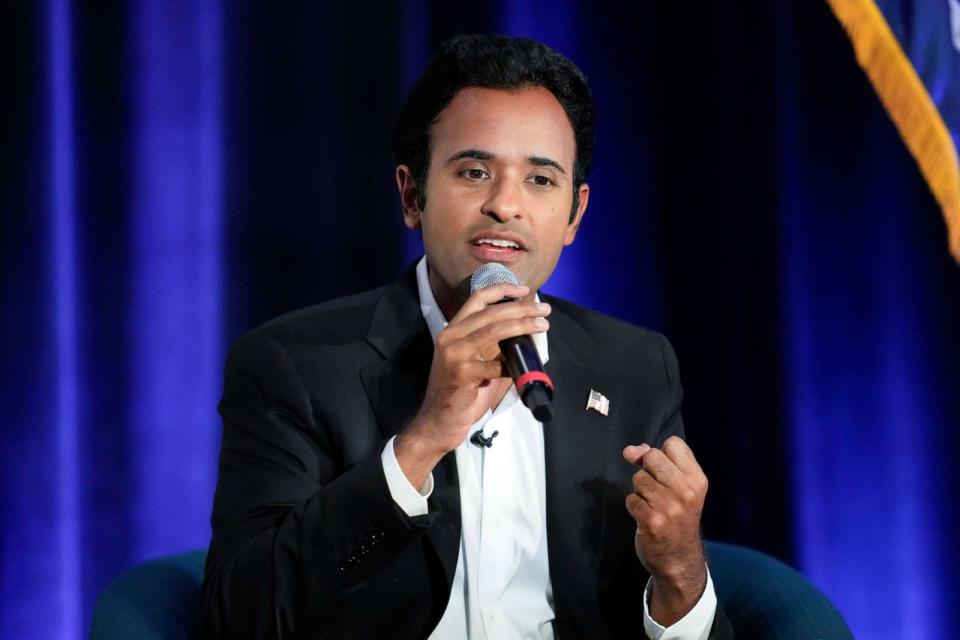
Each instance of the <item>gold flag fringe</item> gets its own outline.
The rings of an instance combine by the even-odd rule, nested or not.
[[[904,52],[874,0],[826,0],[849,35],[859,64],[866,72],[881,100],[918,165],[930,189],[941,208],[947,227],[950,250],[955,260],[960,264],[960,166],[953,140],[941,116],[909,59]]]

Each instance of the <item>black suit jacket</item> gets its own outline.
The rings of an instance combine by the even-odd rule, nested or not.
[[[445,611],[458,556],[461,524],[457,470],[452,451],[436,468],[428,515],[410,518],[392,501],[379,458],[385,442],[413,417],[423,397],[434,344],[419,309],[415,272],[412,268],[392,286],[315,306],[275,319],[237,340],[228,357],[221,405],[224,427],[210,546],[203,587],[203,607],[208,633],[215,638],[426,638]],[[634,553],[635,524],[623,506],[634,468],[620,457],[624,445],[645,442],[657,445],[671,435],[684,433],[680,411],[682,395],[674,352],[662,336],[545,295],[552,306],[548,371],[555,384],[554,419],[544,426],[548,549],[558,638],[642,638],[642,594],[648,576]],[[584,410],[590,388],[610,399],[609,416]],[[722,610],[717,616],[711,638],[732,637]]]

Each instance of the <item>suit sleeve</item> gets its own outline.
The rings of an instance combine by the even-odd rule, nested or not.
[[[341,603],[425,533],[436,514],[408,518],[390,496],[380,457],[384,442],[378,442],[365,458],[346,470],[338,468],[328,430],[316,423],[305,386],[286,350],[270,336],[254,333],[239,339],[228,357],[220,411],[224,426],[212,523],[213,531],[202,591],[203,609],[208,635],[217,639],[321,637],[324,630],[336,627]]]
[[[676,355],[672,346],[665,336],[657,333],[664,369],[664,373],[667,386],[667,400],[659,432],[653,446],[661,447],[668,438],[675,435],[685,439],[684,426],[681,411],[681,407],[684,395],[679,373],[679,369]]]
[[[683,393],[676,354],[669,341],[662,335],[658,334],[668,389],[668,400],[662,424],[657,436],[654,446],[659,447],[671,436],[676,435],[685,439],[684,428],[681,412]],[[731,640],[734,636],[733,629],[718,597],[713,622],[710,628],[709,640]]]

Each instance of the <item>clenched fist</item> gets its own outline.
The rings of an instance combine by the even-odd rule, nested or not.
[[[706,585],[706,568],[700,532],[700,521],[708,485],[707,479],[691,450],[681,438],[672,435],[659,449],[644,444],[626,447],[623,451],[624,458],[639,467],[632,479],[633,492],[626,497],[627,510],[637,523],[635,542],[637,556],[653,577],[649,614],[661,625],[668,626],[683,617],[698,601]]]

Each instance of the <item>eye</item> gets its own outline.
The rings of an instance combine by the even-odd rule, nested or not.
[[[552,186],[556,183],[549,177],[545,175],[536,175],[529,178],[536,186],[541,187],[547,187]]]
[[[469,169],[464,169],[459,172],[459,175],[473,181],[479,181],[488,178],[489,176],[485,170],[477,168],[467,168]]]

